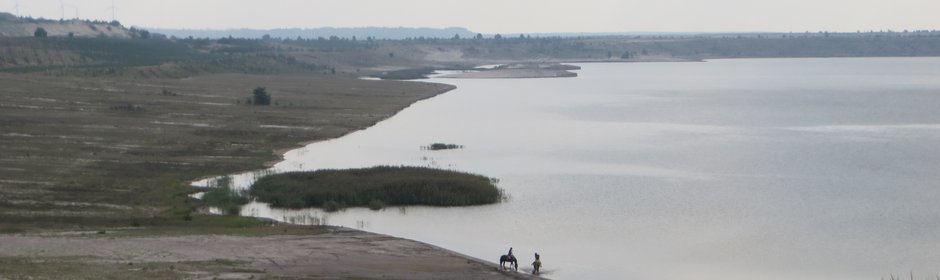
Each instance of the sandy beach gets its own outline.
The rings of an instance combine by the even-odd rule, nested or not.
[[[257,237],[222,235],[197,235],[138,237],[122,236],[120,232],[100,234],[96,232],[60,234],[0,235],[0,279],[29,277],[59,279],[97,279],[131,274],[146,278],[221,279],[290,278],[342,279],[539,279],[524,272],[499,271],[497,264],[473,258],[434,246],[414,241],[339,227],[328,227],[328,233],[311,235],[280,235]]]

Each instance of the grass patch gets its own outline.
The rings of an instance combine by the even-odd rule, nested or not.
[[[309,172],[291,172],[263,177],[252,185],[249,193],[261,201],[269,203],[274,207],[288,208],[321,207],[328,211],[334,211],[346,206],[356,207],[367,206],[373,209],[380,209],[388,205],[396,206],[417,205],[444,206],[459,206],[489,204],[499,202],[503,193],[493,184],[494,180],[480,175],[451,171],[419,167],[398,167],[380,166],[370,168],[338,170],[321,170]]]
[[[142,79],[117,77],[80,77],[21,74],[1,74],[0,79],[0,97],[5,105],[0,115],[0,154],[4,155],[0,178],[4,179],[0,193],[0,231],[7,233],[33,232],[47,230],[83,230],[89,228],[137,227],[146,229],[168,224],[188,222],[190,226],[207,221],[192,212],[208,204],[187,196],[198,191],[188,183],[198,178],[264,168],[263,163],[277,159],[275,151],[296,146],[300,142],[333,138],[370,126],[414,102],[447,90],[453,86],[389,81],[369,81],[350,78],[286,75],[272,76],[229,74],[201,76],[190,79]],[[281,106],[250,106],[236,103],[260,85],[278,96]],[[124,104],[139,105],[147,110],[131,112],[109,108]],[[221,206],[238,197],[223,193],[214,205]],[[355,87],[357,94],[336,94],[347,92]]]
[[[268,220],[264,220],[252,217],[234,216],[200,215],[193,215],[191,221],[175,220],[160,221],[152,225],[145,223],[145,227],[138,229],[124,229],[107,231],[106,236],[125,236],[129,237],[146,236],[170,236],[193,235],[225,235],[248,236],[291,235],[315,235],[329,232],[326,227],[293,225],[284,223],[278,223]]]
[[[11,234],[24,233],[27,231],[23,229],[15,227],[0,227],[0,234]]]
[[[193,278],[193,275],[224,275],[228,273],[246,273],[262,275],[264,271],[253,269],[246,269],[246,262],[219,259],[208,261],[158,262],[118,262],[111,260],[89,257],[0,257],[0,274],[6,279],[44,279],[178,279]]]

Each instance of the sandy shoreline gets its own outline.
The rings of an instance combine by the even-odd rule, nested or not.
[[[116,275],[140,275],[140,268],[149,267],[149,272],[191,279],[244,279],[264,277],[279,277],[381,279],[539,279],[523,272],[500,271],[497,264],[470,257],[425,243],[378,234],[338,227],[330,227],[328,233],[312,235],[280,235],[256,237],[221,235],[198,235],[143,237],[123,237],[114,233],[100,234],[51,236],[45,235],[0,235],[0,278],[19,278],[29,276],[45,277],[28,271],[30,265],[6,266],[10,262],[38,263],[54,272],[57,265],[89,268],[72,271],[67,275],[50,275],[54,278],[99,278]]]
[[[493,68],[467,72],[457,73],[440,76],[442,78],[480,79],[503,79],[526,78],[550,78],[577,77],[577,73],[568,71],[581,69],[577,66],[555,63],[519,63],[502,65]]]
[[[525,78],[550,78],[573,77],[577,77],[576,73],[563,70],[537,69],[502,69],[500,70],[493,70],[474,72],[469,72],[445,75],[441,78],[483,79],[502,79]]]

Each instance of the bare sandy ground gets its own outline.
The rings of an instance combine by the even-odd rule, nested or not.
[[[496,264],[469,257],[431,245],[409,240],[344,228],[332,228],[330,233],[304,236],[290,235],[255,237],[212,235],[153,237],[110,237],[98,234],[87,236],[0,235],[0,258],[17,258],[41,262],[45,259],[75,258],[90,263],[110,263],[127,267],[133,264],[194,262],[226,260],[244,266],[232,271],[192,272],[187,273],[197,279],[286,277],[336,279],[537,279],[522,272],[500,271]],[[0,279],[9,278],[17,279],[27,275],[6,275],[0,266]]]

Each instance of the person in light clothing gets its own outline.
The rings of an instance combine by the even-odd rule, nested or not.
[[[542,264],[540,260],[540,255],[537,253],[534,254],[535,260],[532,264],[534,268],[533,270],[533,274],[539,274]]]

